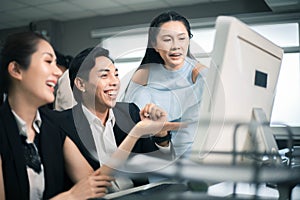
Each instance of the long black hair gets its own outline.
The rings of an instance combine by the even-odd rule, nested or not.
[[[10,77],[8,71],[8,66],[10,62],[16,62],[22,69],[27,70],[30,64],[31,60],[32,54],[37,51],[37,47],[40,40],[48,41],[41,34],[29,31],[30,32],[22,32],[9,35],[5,41],[1,51],[0,62],[0,95],[2,98],[4,93],[8,94],[11,82]]]
[[[164,60],[161,57],[158,52],[156,52],[152,44],[156,44],[156,39],[159,32],[159,28],[165,23],[171,21],[179,21],[183,23],[186,28],[187,31],[190,39],[191,39],[193,35],[192,36],[190,25],[187,19],[183,16],[174,11],[168,11],[162,13],[154,18],[151,23],[149,28],[148,35],[148,42],[146,51],[141,63],[141,65],[149,63],[155,63],[164,64]],[[188,56],[191,57],[190,53],[188,49]]]

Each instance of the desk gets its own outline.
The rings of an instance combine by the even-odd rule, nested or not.
[[[231,182],[242,183],[260,184],[273,183],[281,186],[279,191],[282,199],[290,194],[291,190],[295,185],[300,183],[300,168],[289,168],[286,166],[260,166],[253,164],[249,164],[245,165],[241,164],[234,165],[222,164],[199,164],[187,159],[182,159],[172,162],[163,160],[156,158],[143,158],[143,166],[134,164],[128,166],[131,171],[142,171],[152,175],[158,175],[173,179],[192,181],[220,182],[231,181]],[[158,169],[157,166],[165,166],[154,171],[152,169]]]
[[[252,196],[256,195],[260,198],[265,198],[269,200],[272,199],[278,199],[279,197],[279,191],[276,189],[269,187],[265,184],[260,184],[260,185],[249,183],[242,183],[226,182],[222,182],[210,186],[207,193],[212,196],[227,197],[234,194],[237,196]]]

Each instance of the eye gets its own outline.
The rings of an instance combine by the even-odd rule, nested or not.
[[[168,42],[172,40],[170,39],[163,39],[164,42]]]
[[[119,73],[115,73],[115,76],[118,77],[119,75]]]
[[[97,75],[98,78],[105,78],[109,75],[107,73],[103,72],[98,72]]]
[[[185,40],[187,38],[185,37],[180,37],[179,40]]]
[[[46,62],[50,64],[52,63],[52,60],[47,60],[44,62]]]

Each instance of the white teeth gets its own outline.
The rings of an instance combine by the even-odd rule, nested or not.
[[[47,85],[53,87],[55,87],[55,83],[51,82],[47,82]]]
[[[109,91],[108,94],[111,95],[116,95],[118,93],[115,91]]]

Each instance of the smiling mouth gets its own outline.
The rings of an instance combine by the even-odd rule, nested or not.
[[[51,81],[47,81],[46,83],[48,87],[49,85],[49,87],[54,89],[54,88],[56,84],[55,83]]]
[[[118,92],[115,90],[108,90],[110,91],[105,91],[105,95],[106,94],[111,97],[114,98],[117,96]]]
[[[168,55],[171,57],[179,57],[183,54],[179,53],[172,53]]]

